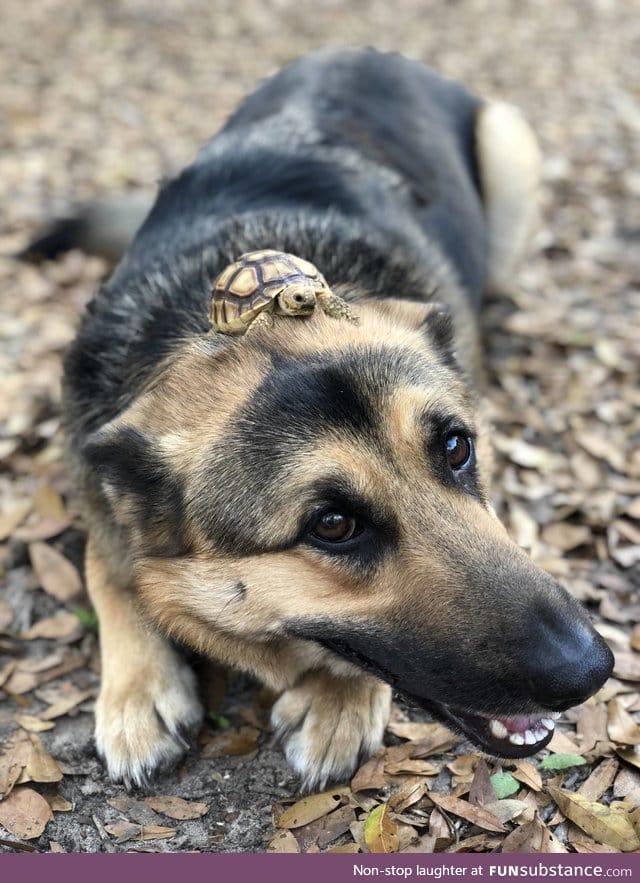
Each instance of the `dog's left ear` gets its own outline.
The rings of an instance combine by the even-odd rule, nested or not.
[[[375,308],[382,314],[397,324],[416,330],[423,330],[429,341],[435,348],[440,356],[448,363],[456,364],[453,317],[451,308],[447,305],[442,303],[423,303],[395,298],[391,298],[383,300],[375,301]]]

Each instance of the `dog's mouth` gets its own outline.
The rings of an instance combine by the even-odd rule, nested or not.
[[[463,734],[477,746],[490,755],[507,758],[523,758],[533,755],[546,746],[553,736],[557,714],[501,716],[497,716],[467,711],[440,703],[411,696],[412,701],[432,712],[450,726]]]

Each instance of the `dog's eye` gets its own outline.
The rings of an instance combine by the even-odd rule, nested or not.
[[[469,461],[472,453],[472,446],[471,439],[467,436],[461,433],[456,432],[448,435],[446,441],[446,454],[448,463],[451,469],[455,471],[459,470],[465,466]]]
[[[311,528],[311,532],[312,536],[329,543],[342,543],[352,538],[357,533],[358,525],[354,517],[337,512],[330,511],[321,515]]]

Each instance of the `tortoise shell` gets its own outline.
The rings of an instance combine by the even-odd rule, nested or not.
[[[273,250],[262,250],[243,254],[238,260],[226,267],[214,281],[209,320],[215,330],[228,334],[242,334],[260,313],[270,310],[276,311],[277,299],[289,285],[303,286],[318,295],[330,291],[322,275],[314,265],[294,255]],[[308,298],[304,312],[309,313]]]

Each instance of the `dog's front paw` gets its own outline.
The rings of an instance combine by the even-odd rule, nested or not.
[[[124,660],[118,665],[110,664],[96,707],[96,747],[106,766],[111,779],[124,782],[127,787],[145,785],[157,772],[174,764],[190,746],[188,740],[196,732],[202,720],[202,707],[198,698],[196,679],[193,673],[171,648],[164,648],[147,666],[133,670]]]
[[[290,764],[301,777],[304,789],[321,789],[330,781],[342,779],[351,775],[362,761],[374,753],[381,744],[390,709],[391,689],[380,681],[368,676],[338,678],[324,672],[311,672],[304,677],[296,685],[283,693],[273,707],[272,722],[277,732],[285,741],[285,754]]]

